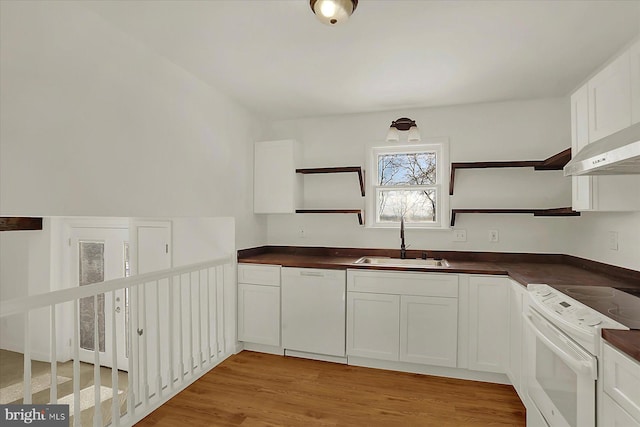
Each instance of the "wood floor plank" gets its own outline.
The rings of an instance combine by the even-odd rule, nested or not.
[[[511,386],[501,385],[358,367],[244,351],[231,357],[137,424],[141,427],[160,426],[240,426],[244,427],[265,426],[369,426],[373,427],[402,426],[466,427],[479,426],[525,426],[525,409]]]

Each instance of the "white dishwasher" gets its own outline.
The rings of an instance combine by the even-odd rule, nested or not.
[[[282,267],[281,272],[282,336],[282,345],[285,350],[290,350],[325,355],[345,357],[346,303],[346,271],[305,268],[296,268]]]

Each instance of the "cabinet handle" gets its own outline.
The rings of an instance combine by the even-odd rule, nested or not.
[[[300,274],[302,276],[307,276],[320,277],[324,277],[324,273],[323,272],[309,271],[301,271]]]

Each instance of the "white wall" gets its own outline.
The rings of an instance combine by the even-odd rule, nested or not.
[[[570,147],[570,115],[568,98],[549,99],[483,104],[283,121],[273,124],[276,138],[295,138],[303,142],[304,167],[366,165],[367,146],[373,144],[384,145],[387,130],[392,120],[407,116],[417,121],[422,137],[448,137],[450,141],[450,158],[451,162],[505,160],[541,160]],[[467,242],[452,242],[452,231],[408,230],[406,243],[417,249],[536,252],[566,253],[568,249],[569,228],[576,218],[545,218],[528,215],[468,215],[457,217],[456,228],[467,229]],[[540,171],[518,168],[513,169],[461,170],[457,172],[455,192],[451,199],[451,208],[546,208],[571,206],[571,180],[562,176],[562,171]],[[380,230],[359,227],[355,216],[339,215],[268,215],[268,240],[270,244],[326,246],[399,248],[399,230]],[[340,174],[336,175],[305,175],[305,208],[361,208],[366,205],[360,196],[355,175]],[[500,242],[488,243],[489,229],[499,229]],[[304,238],[299,237],[300,226],[304,228]]]
[[[0,4],[0,214],[50,216],[191,217],[231,216],[236,218],[238,247],[254,246],[266,241],[265,220],[252,214],[252,149],[254,140],[262,139],[266,128],[261,120],[216,89],[205,84],[186,71],[153,52],[77,2],[30,2],[4,1]]]
[[[572,235],[572,244],[569,250],[570,254],[580,257],[640,271],[640,212],[609,213],[599,212],[584,213],[579,221],[573,222]],[[609,249],[609,232],[616,232],[618,236],[618,250]],[[629,191],[637,191],[637,189],[629,189]]]

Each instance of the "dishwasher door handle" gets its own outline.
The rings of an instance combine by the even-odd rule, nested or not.
[[[300,271],[300,275],[303,276],[322,277],[326,276],[325,275],[323,272],[319,271],[306,271],[302,270],[304,271]]]

